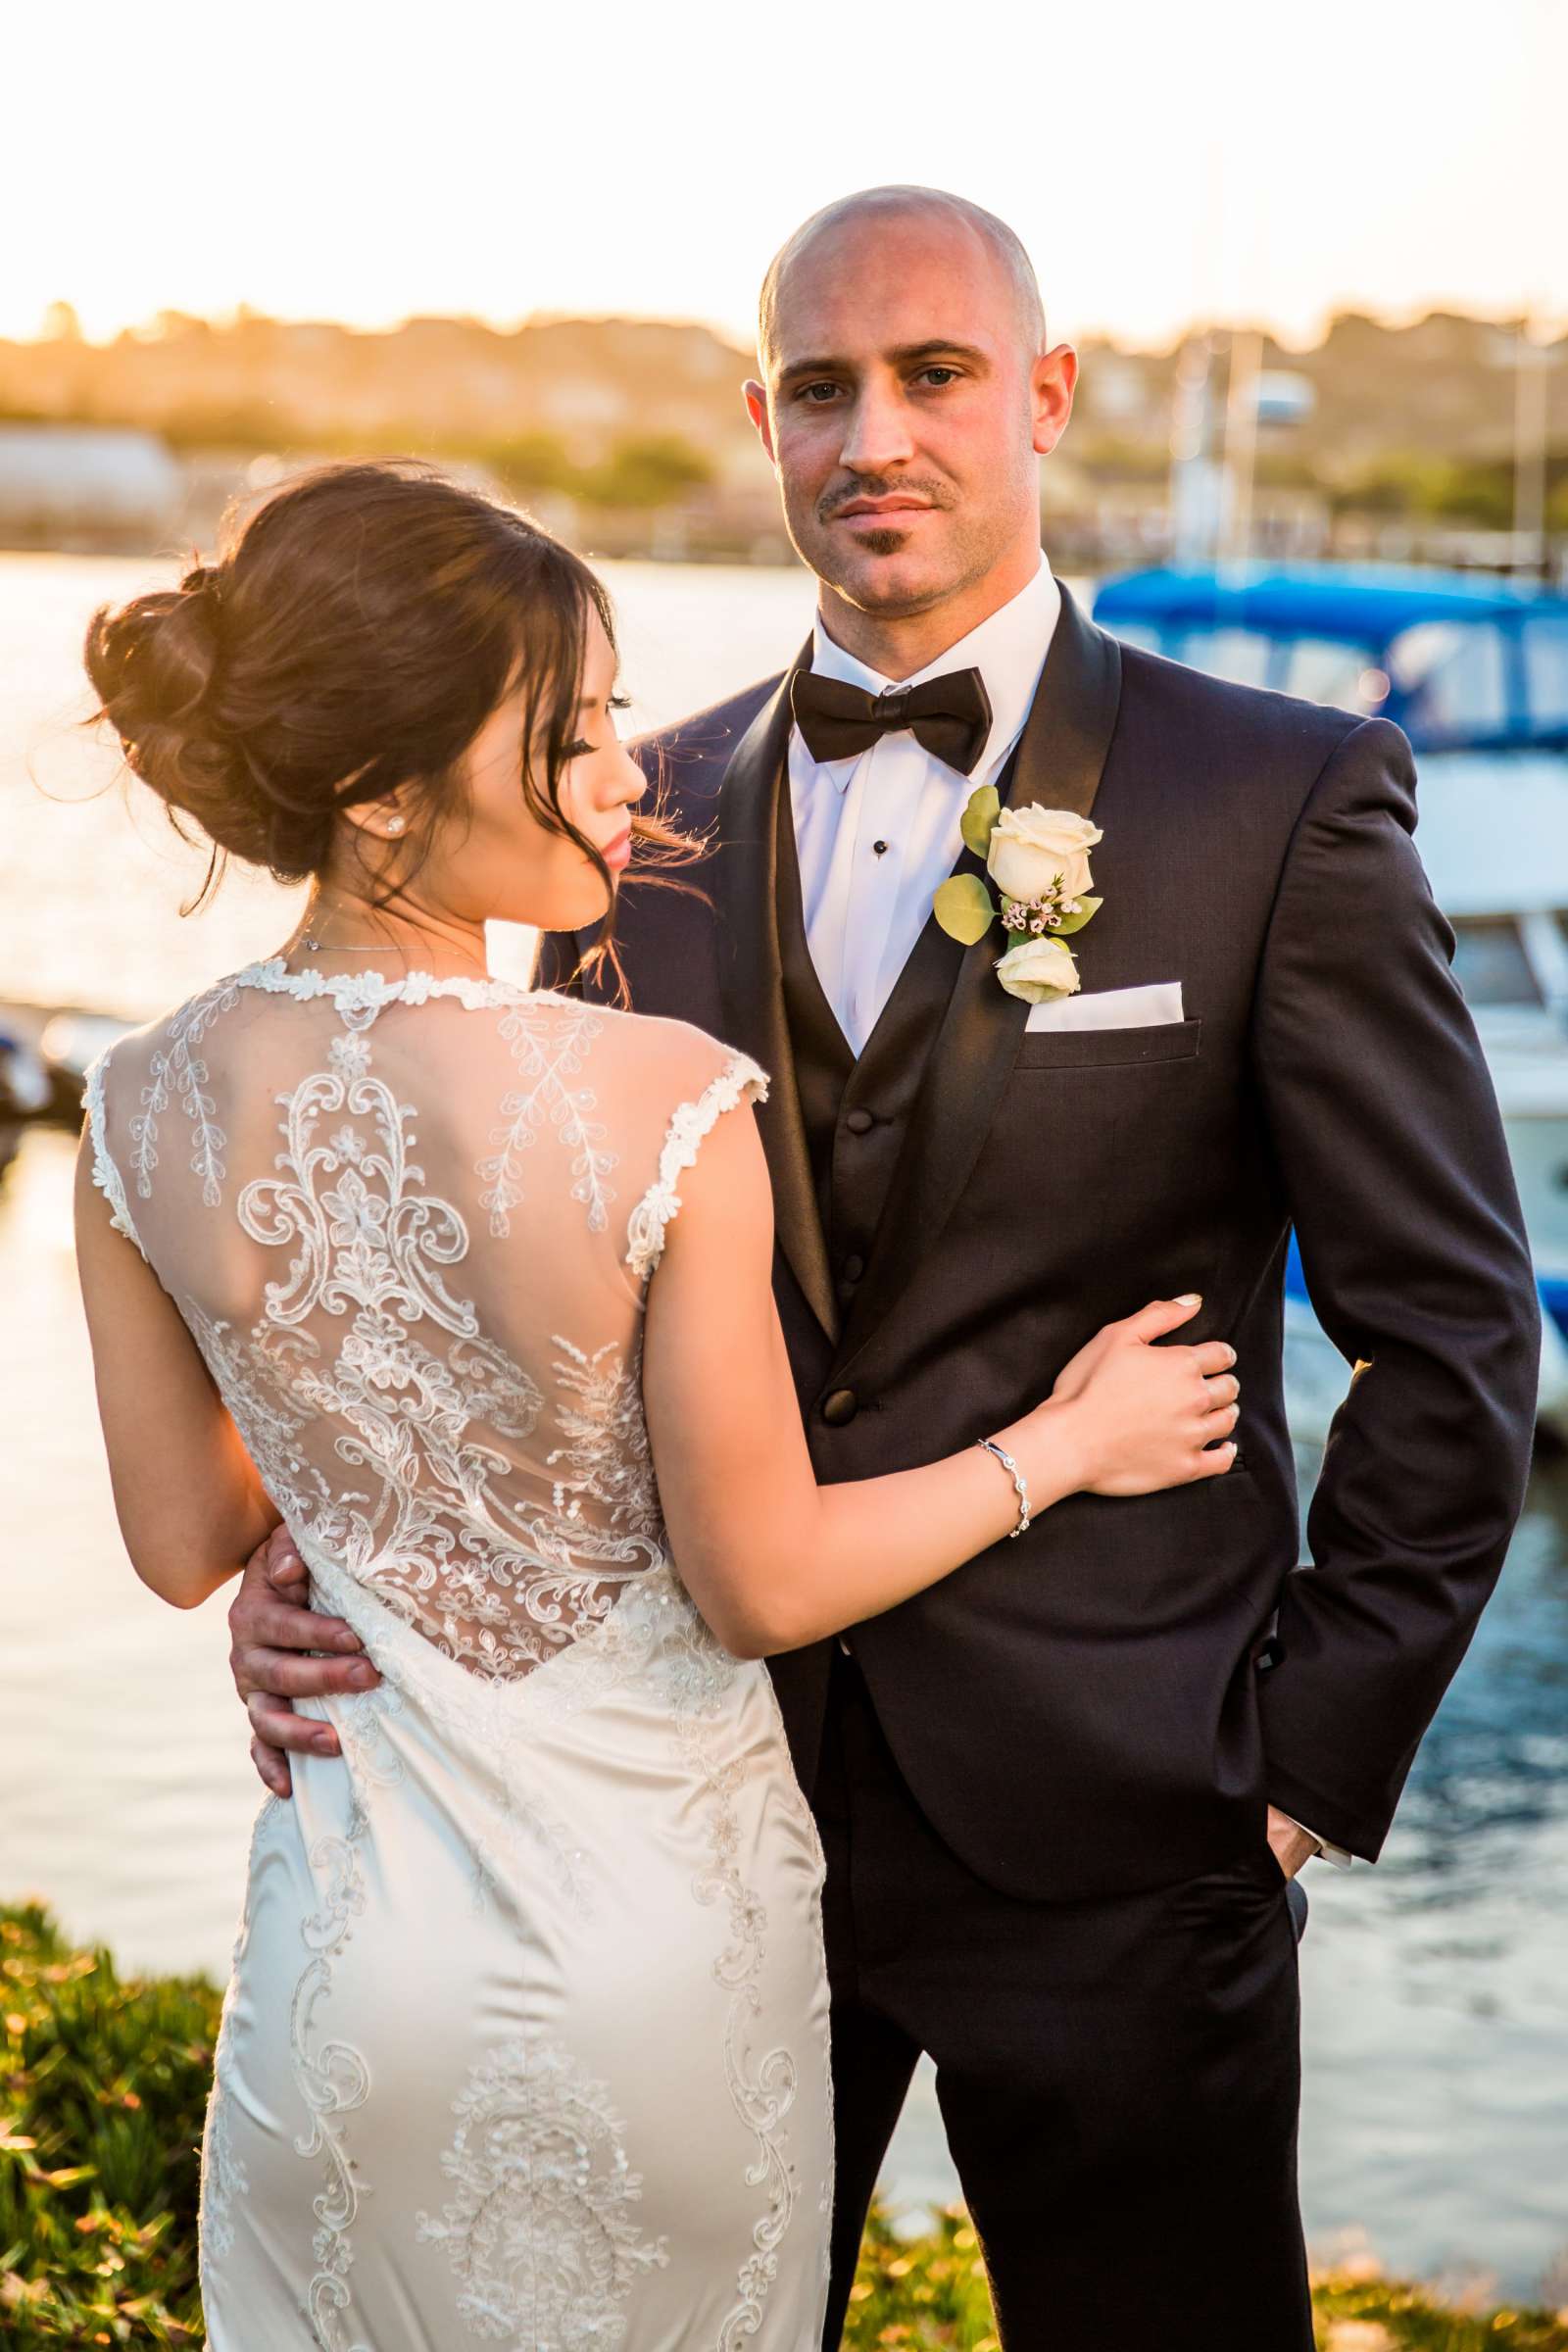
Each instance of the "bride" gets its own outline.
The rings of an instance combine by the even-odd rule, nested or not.
[[[832,2154],[818,1850],[761,1659],[898,1605],[1074,1490],[1128,1495],[1224,1472],[1236,1411],[1227,1347],[1147,1346],[1186,1322],[1197,1300],[1161,1302],[1095,1337],[1036,1410],[943,1461],[856,1485],[815,1486],[771,1298],[771,1198],[753,1113],[767,1075],[699,1030],[489,978],[486,918],[579,931],[608,913],[626,864],[671,853],[614,727],[612,615],[595,575],[531,523],[416,467],[346,466],[306,477],[260,509],[220,563],[93,620],[86,665],[133,770],[221,852],[316,886],[302,927],[279,951],[118,1043],[91,1073],[77,1206],[79,1260],[120,1524],[137,1574],[177,1607],[203,1602],[282,1518],[322,1606],[342,1617],[383,1680],[322,1703],[321,1748],[259,1816],[204,2144],[201,2276],[213,2352],[312,2341],[331,2352],[449,2352],[465,2333],[519,2352],[814,2347],[823,2322]]]

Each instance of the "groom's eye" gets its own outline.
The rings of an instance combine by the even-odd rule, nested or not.
[[[959,370],[954,368],[939,364],[922,370],[919,380],[929,383],[936,382],[937,388],[941,388],[948,382],[958,380]]]
[[[839,387],[832,382],[824,380],[803,386],[797,395],[798,398],[809,402],[813,405],[826,405],[826,401],[835,396]],[[819,394],[826,398],[818,398]]]

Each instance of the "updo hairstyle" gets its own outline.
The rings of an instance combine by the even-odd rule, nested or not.
[[[518,785],[538,821],[576,843],[611,882],[599,854],[562,812],[559,783],[577,733],[584,647],[591,613],[614,642],[612,613],[604,587],[580,558],[526,518],[412,462],[326,466],[281,487],[231,535],[218,563],[189,569],[178,586],[96,612],[86,637],[85,667],[131,768],[165,803],[177,831],[197,827],[214,851],[203,898],[229,854],[288,884],[322,875],[330,864],[341,810],[405,790],[409,834],[397,846],[399,889],[413,876],[438,820],[464,808],[463,757],[503,700],[520,684],[526,696],[524,742],[543,741],[539,772],[523,771]],[[668,850],[685,847],[657,816],[633,817],[634,835]]]

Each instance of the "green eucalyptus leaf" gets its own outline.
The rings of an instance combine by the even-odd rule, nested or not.
[[[973,854],[983,858],[988,853],[991,836],[1001,810],[1000,795],[993,785],[976,788],[967,801],[961,820],[962,839]]]
[[[1087,897],[1079,902],[1082,911],[1074,915],[1063,915],[1050,936],[1063,937],[1080,930],[1090,921],[1102,903],[1099,898]]]
[[[943,883],[934,895],[933,909],[940,926],[951,936],[966,945],[971,945],[983,938],[996,916],[997,911],[984,882],[976,875],[958,875]]]

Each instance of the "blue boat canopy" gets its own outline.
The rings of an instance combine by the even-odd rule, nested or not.
[[[1397,721],[1420,749],[1568,748],[1568,597],[1476,575],[1389,567],[1242,565],[1200,569],[1156,568],[1109,579],[1098,591],[1093,609],[1098,622],[1125,640],[1216,674]]]

